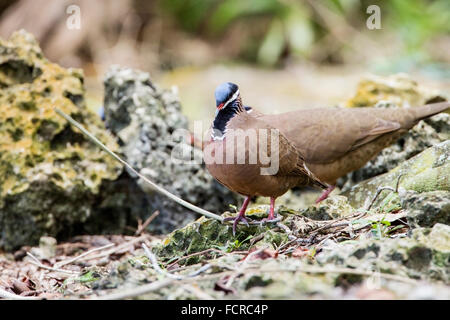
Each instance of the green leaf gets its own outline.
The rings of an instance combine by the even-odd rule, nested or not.
[[[266,35],[264,40],[258,51],[258,61],[263,64],[269,66],[275,65],[278,61],[284,48],[286,43],[283,28],[282,22],[278,19],[274,19],[267,34]]]
[[[279,15],[285,6],[276,0],[225,0],[219,5],[210,18],[209,23],[210,28],[213,33],[217,33],[222,31],[233,21],[237,19],[254,15],[269,14],[273,16]]]

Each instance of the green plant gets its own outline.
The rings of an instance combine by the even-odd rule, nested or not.
[[[392,227],[390,222],[384,219],[386,218],[384,216],[381,220],[377,221],[372,221],[371,224],[371,231],[373,236],[377,239],[381,239],[388,236],[389,234],[398,229],[404,227],[401,225],[393,226]]]

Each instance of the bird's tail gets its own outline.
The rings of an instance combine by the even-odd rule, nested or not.
[[[440,102],[438,103],[428,104],[420,107],[412,108],[410,109],[414,110],[414,112],[416,117],[416,121],[418,121],[429,117],[439,113],[447,110],[448,108],[450,112],[450,102]]]
[[[320,180],[314,173],[307,168],[306,164],[304,164],[304,168],[306,169],[308,176],[308,177],[311,181],[313,186],[315,186],[324,189],[326,189],[330,186]]]

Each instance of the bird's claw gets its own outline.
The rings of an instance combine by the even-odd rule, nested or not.
[[[260,221],[260,225],[262,226],[266,224],[272,223],[276,223],[281,221],[281,218],[277,217],[279,218],[271,217],[267,217],[269,218],[264,218]]]
[[[238,226],[239,221],[242,221],[248,228],[249,226],[249,224],[247,220],[244,215],[238,215],[235,217],[227,217],[222,220],[224,221],[222,222],[233,221],[233,226],[232,228],[233,232],[233,236],[235,236],[236,230],[237,224]]]

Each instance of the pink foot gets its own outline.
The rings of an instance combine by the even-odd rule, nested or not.
[[[318,203],[326,199],[333,190],[335,189],[335,185],[330,185],[322,194],[316,201],[315,203],[317,204]]]
[[[235,236],[236,229],[237,225],[239,222],[240,221],[244,222],[247,226],[248,227],[249,225],[247,220],[245,217],[245,212],[250,201],[250,197],[248,196],[247,196],[237,216],[235,217],[230,217],[224,218],[223,222],[228,221],[233,221],[233,226],[232,228],[233,232],[233,236]]]
[[[268,217],[261,220],[261,223],[274,222],[275,218],[275,214],[274,210],[275,204],[275,200],[276,198],[271,197],[270,200],[270,209]]]

